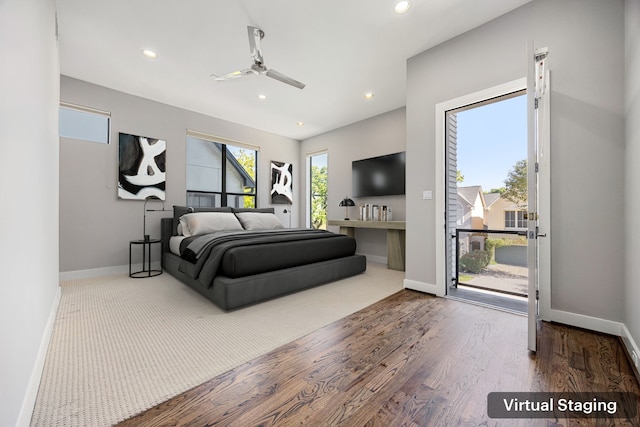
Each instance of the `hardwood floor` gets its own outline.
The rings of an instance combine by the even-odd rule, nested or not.
[[[618,338],[560,325],[541,322],[539,326],[539,352],[533,355],[526,348],[526,317],[407,290],[403,290],[367,308],[232,370],[124,422],[118,426],[286,426],[299,425],[322,426],[499,426],[640,425],[640,419],[597,420],[593,419],[538,420],[492,419],[487,416],[487,396],[489,392],[560,391],[614,391],[640,393],[638,385]]]

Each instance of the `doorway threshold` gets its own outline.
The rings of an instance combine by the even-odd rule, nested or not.
[[[464,302],[467,302],[513,313],[523,315],[527,315],[527,298],[507,296],[503,296],[496,292],[491,292],[468,288],[459,285],[458,287],[449,287],[447,297]]]

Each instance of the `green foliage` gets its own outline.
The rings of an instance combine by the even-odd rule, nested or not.
[[[505,187],[500,187],[502,188],[493,188],[489,191],[485,191],[484,194],[488,194],[497,193],[501,195],[501,196],[505,193],[506,189]]]
[[[513,202],[521,208],[526,208],[528,191],[527,184],[527,159],[523,160],[517,161],[512,170],[509,171],[507,178],[504,182],[505,184],[505,190],[501,196]]]
[[[249,176],[255,181],[256,177],[255,176],[256,169],[255,164],[256,157],[254,152],[247,153],[244,149],[239,149],[234,155],[239,164],[243,167]],[[252,197],[244,197],[243,199],[245,208],[255,208],[254,202],[256,198]],[[246,194],[256,194],[256,189],[252,187],[244,187],[242,191]]]
[[[311,175],[312,179],[311,184],[312,199],[311,200],[311,224],[313,228],[320,229],[326,229],[327,219],[327,167],[312,166]]]
[[[468,282],[474,279],[475,276],[471,275],[469,275],[459,274],[458,279],[458,283],[463,283]]]
[[[495,252],[495,248],[501,247],[508,246],[512,245],[514,241],[512,239],[502,238],[499,239],[495,238],[488,238],[486,239],[485,240],[485,249],[489,252],[493,254]]]
[[[491,260],[491,256],[490,252],[482,250],[475,250],[465,254],[460,257],[460,270],[466,272],[474,273],[476,274],[481,272],[484,268],[488,266]]]
[[[464,176],[458,169],[456,172],[456,182],[458,183],[462,183],[464,180]]]

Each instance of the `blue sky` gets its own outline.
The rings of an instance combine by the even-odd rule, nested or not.
[[[458,113],[458,146],[457,151],[458,169],[464,177],[464,181],[457,185],[461,186],[482,185],[483,191],[488,191],[493,188],[504,187],[504,181],[516,162],[527,158],[527,129],[526,94],[517,97],[475,108]]]
[[[328,158],[327,153],[323,153],[325,154],[317,155],[313,156],[313,165],[321,168],[327,166],[327,160]]]

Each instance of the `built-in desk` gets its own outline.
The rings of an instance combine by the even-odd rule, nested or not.
[[[405,245],[406,221],[371,221],[349,220],[328,220],[328,226],[340,226],[339,232],[351,237],[355,237],[355,228],[382,229],[387,229],[387,248],[388,268],[391,269],[405,271]]]

